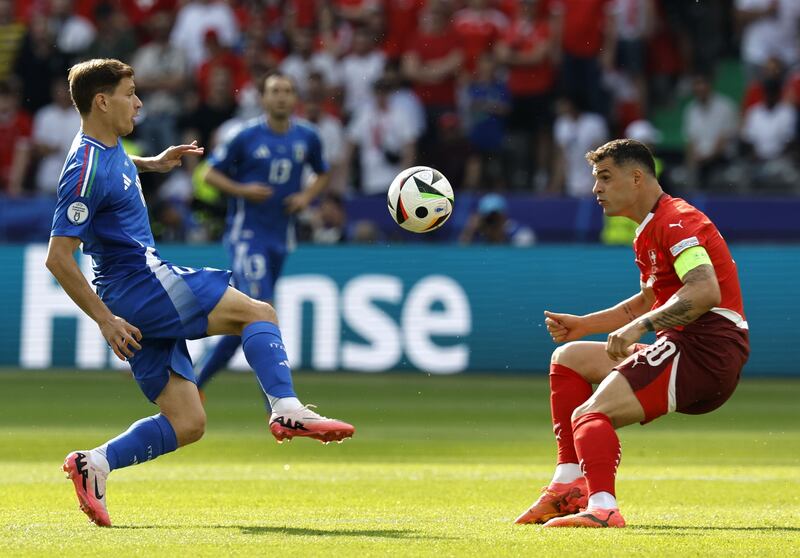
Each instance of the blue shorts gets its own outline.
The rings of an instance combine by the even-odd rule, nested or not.
[[[135,379],[148,400],[154,401],[165,387],[171,370],[190,381],[195,382],[192,362],[184,340],[201,338],[207,335],[208,317],[229,286],[231,272],[209,268],[197,269],[178,266],[162,261],[156,261],[147,269],[133,274],[100,290],[100,296],[114,314],[125,319],[142,332],[142,349],[134,352],[134,356],[128,359]]]
[[[253,299],[265,301],[273,301],[276,282],[282,270],[287,253],[286,245],[277,245],[260,242],[252,237],[235,241],[226,240],[225,244],[229,254],[233,270],[233,286]]]

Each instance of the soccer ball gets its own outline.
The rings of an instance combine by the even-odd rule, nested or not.
[[[389,212],[392,217],[402,228],[415,233],[430,232],[442,226],[450,216],[453,210],[454,198],[453,190],[448,180],[438,171],[432,168],[424,166],[416,166],[404,170],[399,173],[390,185],[387,196],[387,203]]]

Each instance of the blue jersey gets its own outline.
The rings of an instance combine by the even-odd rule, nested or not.
[[[136,167],[125,152],[120,141],[114,146],[107,146],[79,131],[72,145],[62,170],[58,186],[58,199],[52,226],[51,236],[78,237],[83,243],[83,252],[92,256],[94,264],[95,284],[102,288],[117,279],[148,268],[148,263],[156,254],[146,206]]]
[[[227,230],[230,240],[237,242],[245,230],[247,236],[264,245],[285,245],[287,241],[287,232],[293,218],[285,212],[284,201],[287,196],[299,192],[302,188],[303,168],[308,164],[318,175],[327,172],[328,166],[322,157],[321,142],[315,128],[308,122],[292,118],[287,133],[276,133],[269,127],[265,116],[249,121],[228,143],[219,146],[209,159],[210,166],[239,183],[261,182],[275,189],[273,195],[262,203],[254,203],[241,198],[231,198],[228,205]]]

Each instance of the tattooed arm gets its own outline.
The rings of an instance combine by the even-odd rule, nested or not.
[[[712,265],[704,264],[688,271],[683,277],[683,286],[662,306],[645,314],[639,319],[624,326],[610,334],[607,343],[607,351],[610,357],[616,359],[626,357],[629,353],[628,348],[634,343],[647,331],[657,331],[685,325],[695,320],[720,303],[721,296],[718,281]]]

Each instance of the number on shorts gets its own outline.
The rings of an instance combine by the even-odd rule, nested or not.
[[[659,365],[676,353],[677,349],[676,345],[671,341],[663,337],[662,337],[653,344],[647,347],[643,353],[649,365],[655,367]]]

